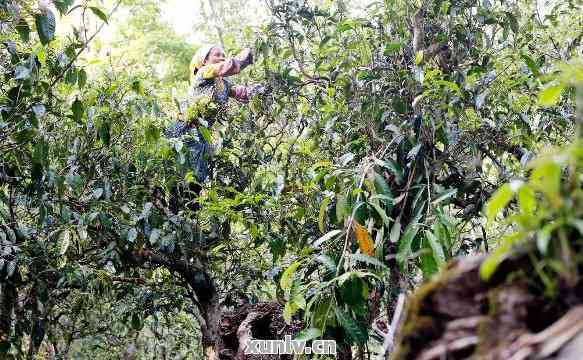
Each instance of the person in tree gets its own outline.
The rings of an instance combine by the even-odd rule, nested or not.
[[[208,129],[217,121],[223,120],[227,112],[227,105],[230,97],[247,104],[253,96],[263,93],[265,89],[262,85],[246,86],[232,84],[226,77],[238,74],[254,61],[250,48],[245,48],[236,57],[226,57],[222,47],[215,45],[201,47],[195,54],[190,65],[191,89],[190,98],[186,105],[182,105],[179,116],[181,120],[174,123],[166,131],[166,137],[171,138],[182,138],[184,144],[188,150],[187,163],[198,183],[190,185],[190,190],[198,195],[202,189],[202,185],[209,176],[209,163],[211,155],[211,148]],[[177,211],[176,197],[174,195],[171,206],[173,211]]]

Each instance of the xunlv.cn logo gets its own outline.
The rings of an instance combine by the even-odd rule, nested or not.
[[[292,340],[291,335],[286,335],[283,340],[251,340],[247,342],[245,354],[307,354],[330,355],[336,355],[336,342],[333,340],[316,340],[312,341],[312,346],[306,346],[306,342],[302,340]]]

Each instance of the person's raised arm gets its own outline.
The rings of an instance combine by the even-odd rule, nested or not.
[[[218,77],[226,77],[240,73],[245,67],[252,63],[253,59],[250,49],[245,49],[233,58],[228,58],[223,61],[212,64],[207,64],[201,67],[196,74],[194,80],[196,82],[200,82]]]

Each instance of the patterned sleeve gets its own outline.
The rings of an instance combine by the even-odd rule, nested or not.
[[[202,84],[204,81],[212,79],[218,77],[224,77],[234,75],[239,73],[243,69],[245,64],[238,60],[233,58],[228,58],[228,59],[219,63],[206,65],[200,68],[194,77],[193,81],[195,86]]]

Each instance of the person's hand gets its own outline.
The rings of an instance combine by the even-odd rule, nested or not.
[[[240,62],[242,67],[245,67],[253,63],[253,56],[250,48],[245,48],[234,58]]]
[[[250,89],[249,93],[249,97],[253,97],[258,95],[262,95],[266,93],[268,89],[265,86],[261,85],[255,85]]]

